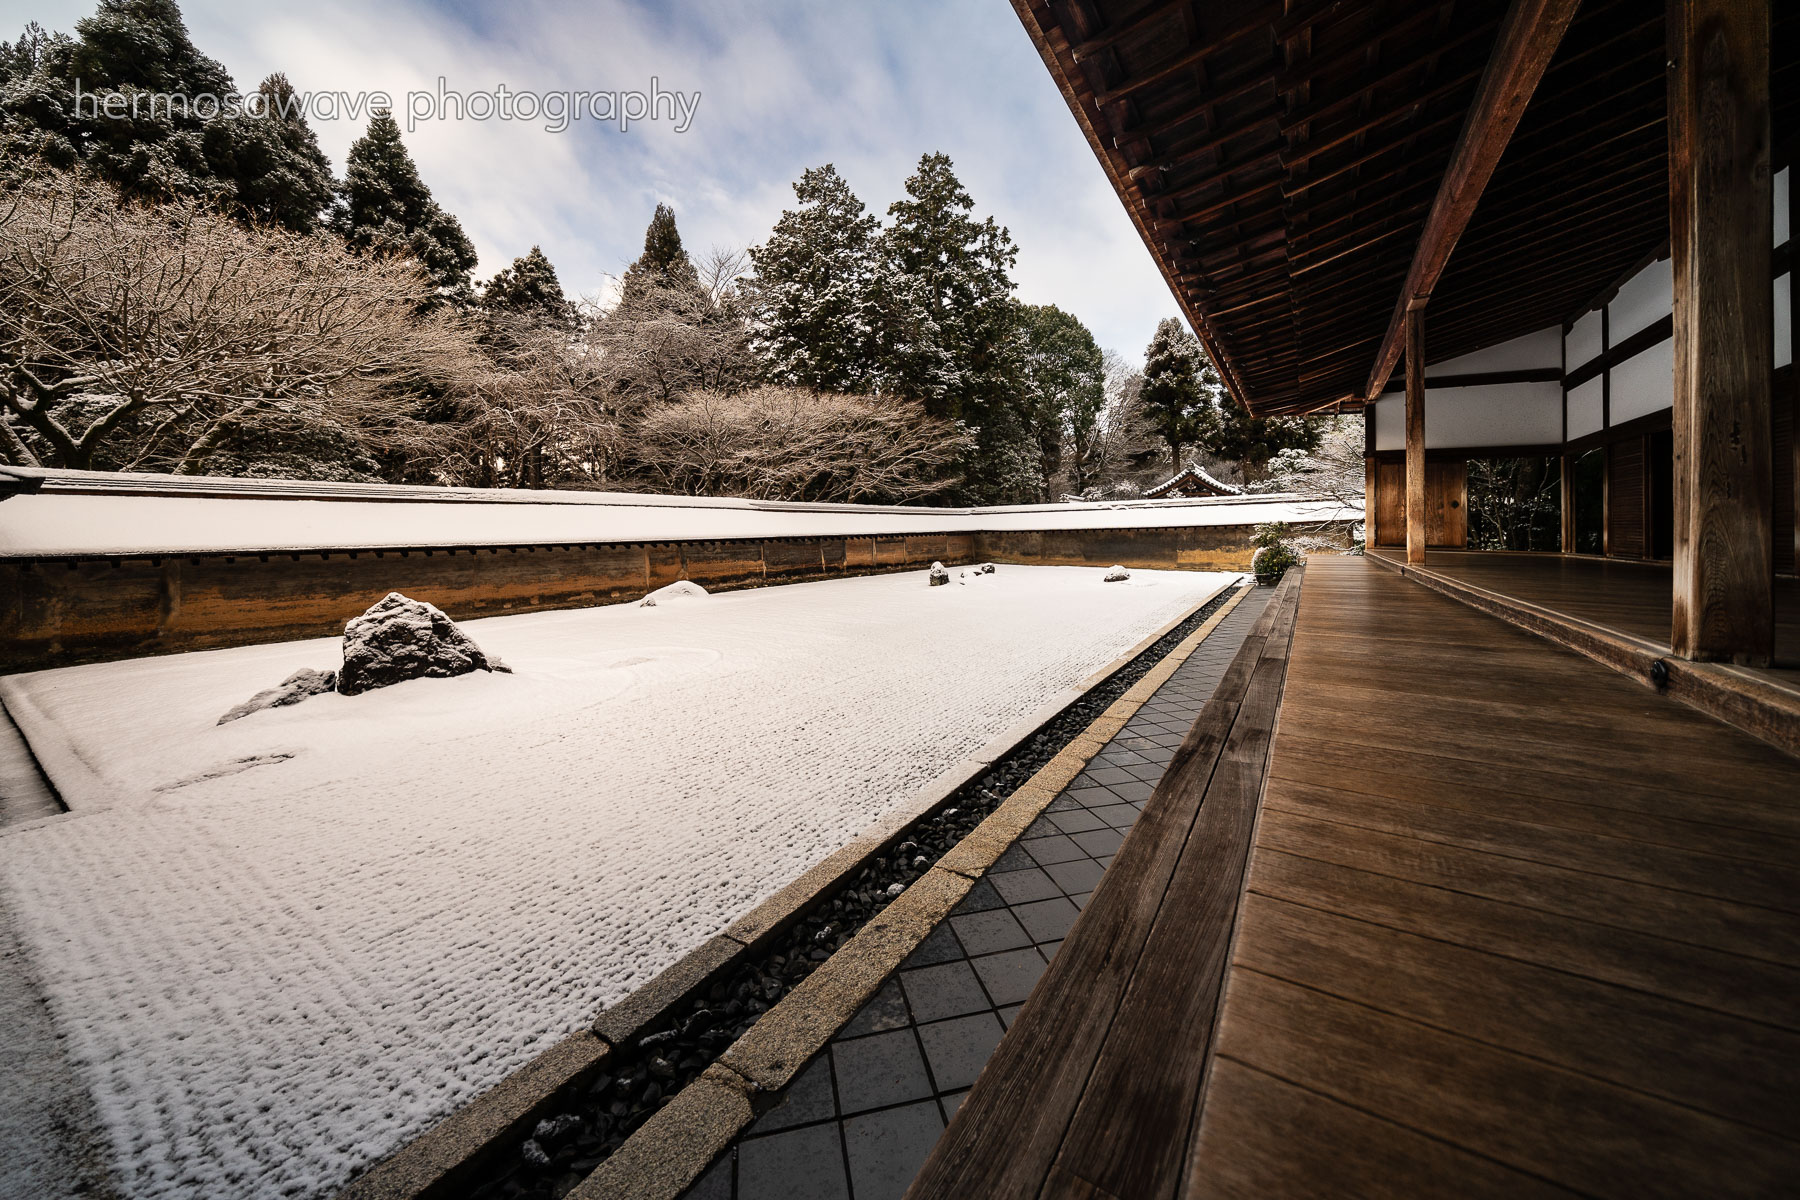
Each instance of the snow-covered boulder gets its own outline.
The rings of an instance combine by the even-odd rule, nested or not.
[[[652,607],[673,602],[680,602],[707,598],[708,594],[704,588],[691,581],[681,580],[651,592],[639,604],[644,607]]]
[[[221,725],[264,709],[293,705],[311,696],[333,691],[337,683],[337,672],[307,668],[301,668],[288,677],[282,684],[262,691],[226,712],[216,723]]]
[[[929,585],[933,587],[947,585],[950,581],[950,574],[941,562],[933,562],[929,570]]]
[[[403,681],[423,677],[451,677],[479,670],[508,671],[499,661],[490,658],[437,607],[393,592],[346,625],[343,646],[344,662],[337,681],[337,690],[343,695],[354,695]]]
[[[1104,582],[1121,582],[1129,580],[1130,576],[1129,572],[1120,565],[1113,565],[1104,577]]]

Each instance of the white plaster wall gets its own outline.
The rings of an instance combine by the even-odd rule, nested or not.
[[[1774,329],[1773,333],[1774,365],[1778,368],[1792,363],[1792,285],[1793,273],[1789,271],[1776,280],[1774,286]]]
[[[1567,393],[1567,433],[1570,440],[1602,430],[1605,415],[1603,378],[1598,375]]]
[[[1775,174],[1773,189],[1774,210],[1772,246],[1778,247],[1790,237],[1790,220],[1789,213],[1791,168],[1784,168]]]
[[[1596,309],[1585,314],[1576,321],[1566,337],[1566,368],[1571,371],[1591,361],[1602,353],[1602,313]]]
[[[1673,339],[1666,340],[1615,366],[1611,372],[1610,415],[1611,424],[1616,426],[1637,417],[1672,407],[1673,375]]]
[[[1430,365],[1426,369],[1426,380],[1444,376],[1545,368],[1560,369],[1562,365],[1559,327],[1554,326],[1450,360]]]
[[[1404,397],[1397,395],[1384,395],[1375,404],[1375,445],[1377,450],[1404,450],[1405,419]]]
[[[1443,389],[1427,389],[1425,417],[1426,449],[1520,445],[1554,444],[1562,441],[1562,388],[1556,383],[1491,385]],[[1376,405],[1376,450],[1404,450],[1404,397],[1397,395],[1384,396]]]
[[[1615,347],[1626,338],[1672,312],[1672,265],[1668,258],[1649,265],[1620,287],[1619,292],[1610,305],[1609,342]]]

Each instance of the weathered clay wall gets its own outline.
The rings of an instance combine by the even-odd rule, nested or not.
[[[1248,570],[1252,552],[1249,526],[817,538],[572,546],[188,556],[151,559],[0,560],[0,673],[108,659],[340,634],[345,622],[392,590],[436,604],[456,619],[629,601],[681,578],[717,590],[866,573],[918,569],[936,560],[951,564],[977,561],[1207,570]]]
[[[935,560],[961,564],[974,560],[974,538],[960,534],[934,537],[795,539],[553,547],[523,547],[182,557],[157,559],[0,561],[0,673],[124,657],[339,634],[345,622],[394,589],[432,603],[459,620],[508,613],[630,601],[682,578],[714,590],[921,567]]]
[[[1249,525],[1134,529],[1062,530],[977,534],[977,553],[981,559],[1032,565],[1089,565],[1213,571],[1249,571],[1254,553],[1253,530]],[[1343,544],[1349,546],[1349,523],[1342,523]]]

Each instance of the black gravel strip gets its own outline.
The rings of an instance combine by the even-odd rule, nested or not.
[[[1040,727],[1038,731],[907,829],[887,852],[873,859],[853,880],[808,910],[770,946],[738,965],[682,1005],[634,1046],[615,1049],[601,1075],[568,1089],[528,1138],[491,1160],[473,1179],[467,1194],[474,1200],[560,1200],[681,1089],[696,1078],[765,1013],[972,830],[1236,593],[1227,589]]]

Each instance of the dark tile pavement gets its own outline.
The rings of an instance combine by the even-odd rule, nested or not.
[[[789,1088],[689,1190],[689,1200],[899,1200],[1046,966],[1271,594],[1263,588],[1246,597],[1050,806]]]

